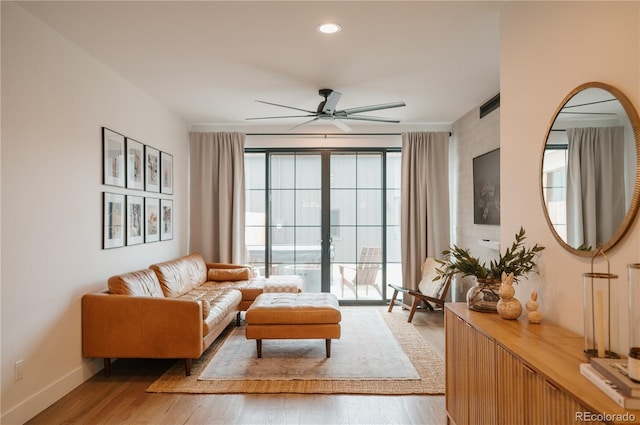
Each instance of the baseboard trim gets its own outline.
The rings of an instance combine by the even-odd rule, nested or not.
[[[2,413],[0,417],[0,423],[5,424],[23,424],[34,417],[41,412],[100,371],[103,367],[103,363],[101,359],[95,359],[84,362],[82,366],[78,367],[34,394],[7,411]]]

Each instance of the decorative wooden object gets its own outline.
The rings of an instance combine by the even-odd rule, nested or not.
[[[504,271],[502,274],[502,281],[499,292],[500,299],[497,304],[497,313],[504,319],[512,320],[518,318],[522,312],[522,304],[514,297],[515,293],[515,289],[513,288],[514,276],[513,272],[507,275]]]
[[[460,425],[467,424],[523,424],[528,423],[561,424],[580,423],[578,415],[583,418],[591,412],[597,414],[607,414],[614,419],[609,423],[617,423],[614,415],[627,413],[579,372],[579,364],[585,362],[583,351],[583,337],[546,321],[542,324],[531,325],[523,318],[516,320],[503,320],[496,315],[475,312],[467,308],[466,303],[446,303],[445,308],[446,354],[446,406],[449,423]],[[640,421],[640,412],[632,411],[635,415],[635,421]]]
[[[542,320],[542,314],[538,311],[537,292],[533,291],[530,299],[525,305],[528,311],[527,316],[528,322],[534,324],[539,324]]]

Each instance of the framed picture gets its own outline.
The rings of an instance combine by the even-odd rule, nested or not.
[[[487,224],[496,225],[500,224],[500,150],[496,149],[473,159],[473,185],[474,207],[474,224]]]
[[[126,173],[127,177],[126,182],[126,187],[130,189],[140,190],[144,190],[144,145],[141,143],[130,138],[126,138]]]
[[[173,157],[169,154],[161,151],[160,156],[160,160],[161,164],[160,168],[161,174],[161,193],[168,194],[173,194]]]
[[[105,127],[102,127],[103,159],[103,184],[120,187],[125,187],[125,138],[124,136]]]
[[[173,201],[169,199],[162,199],[160,202],[160,221],[161,225],[160,232],[160,240],[168,240],[173,239]]]
[[[145,200],[145,242],[155,242],[159,240],[159,198],[150,198],[146,197]]]
[[[160,172],[159,151],[152,147],[145,145],[144,149],[145,151],[145,190],[151,192],[160,192]]]
[[[125,195],[103,192],[103,249],[115,248],[124,246],[125,236]]]
[[[126,195],[126,245],[134,245],[144,243],[144,198],[141,196]]]

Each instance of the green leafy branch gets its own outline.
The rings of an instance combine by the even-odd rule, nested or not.
[[[514,281],[518,283],[518,278],[532,271],[536,271],[536,261],[541,251],[546,248],[537,244],[530,248],[525,247],[526,236],[524,228],[521,227],[512,244],[497,260],[492,260],[488,267],[476,257],[472,256],[468,249],[464,249],[454,245],[441,253],[447,258],[445,260],[435,259],[439,266],[436,269],[437,276],[433,280],[445,279],[457,274],[464,276],[475,276],[479,279],[489,279],[500,280],[503,272],[514,274]]]

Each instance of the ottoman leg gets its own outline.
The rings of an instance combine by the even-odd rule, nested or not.
[[[326,357],[329,358],[331,357],[331,339],[326,339]]]
[[[256,341],[257,347],[257,358],[261,358],[262,356],[262,341],[261,339],[257,339]]]

